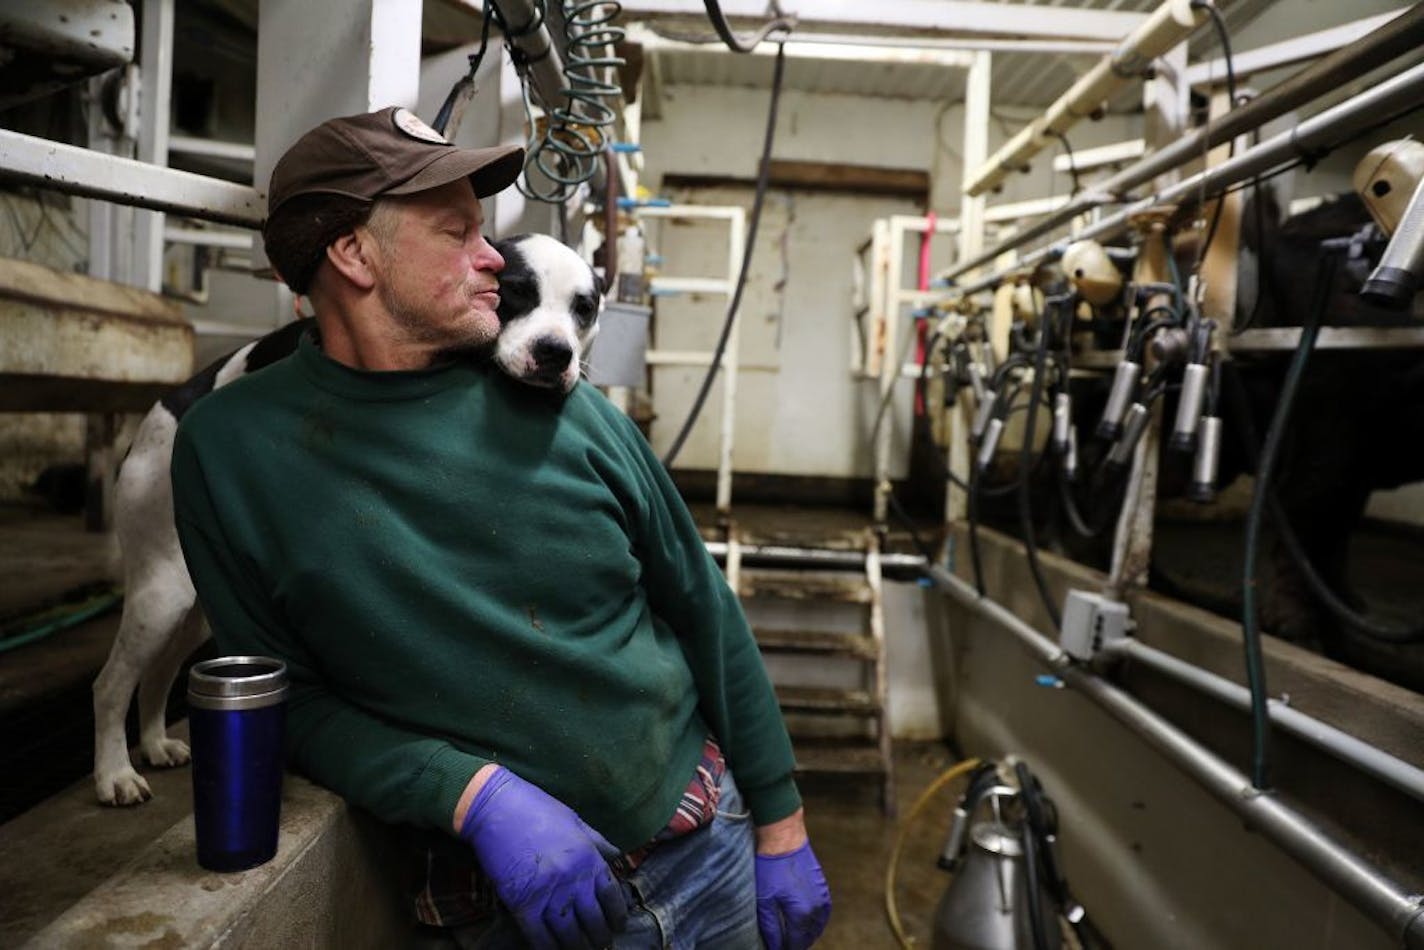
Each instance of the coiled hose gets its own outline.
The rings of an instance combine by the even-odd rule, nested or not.
[[[626,61],[612,54],[613,46],[624,38],[625,30],[613,22],[623,11],[617,0],[563,0],[561,7],[565,38],[563,71],[568,84],[560,88],[561,103],[552,106],[542,132],[534,121],[528,81],[523,83],[525,108],[531,134],[526,150],[525,168],[516,187],[528,199],[560,205],[596,173],[608,144],[609,130],[616,121],[616,113],[610,101],[622,94],[614,71]],[[541,188],[531,181],[529,169],[535,167],[549,183]],[[535,4],[542,18],[543,3]]]

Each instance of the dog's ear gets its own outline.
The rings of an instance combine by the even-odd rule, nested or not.
[[[605,298],[610,288],[610,284],[607,278],[605,270],[594,270],[594,278],[595,288],[601,298]]]

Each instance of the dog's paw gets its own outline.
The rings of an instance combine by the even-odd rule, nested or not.
[[[188,764],[191,759],[190,747],[180,739],[165,738],[156,743],[145,743],[142,747],[142,753],[145,760],[156,767],[176,767]]]
[[[130,767],[110,775],[95,775],[96,790],[100,802],[110,805],[125,806],[140,804],[149,800],[153,796],[150,787],[145,779]]]

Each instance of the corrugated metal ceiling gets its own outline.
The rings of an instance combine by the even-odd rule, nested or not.
[[[852,62],[789,57],[783,87],[811,92],[855,94],[876,97],[954,101],[964,96],[964,70],[936,65]],[[994,102],[1042,107],[1052,102],[1098,59],[1098,55],[995,51],[992,80]],[[770,57],[735,55],[716,45],[692,49],[658,50],[655,54],[659,79],[666,84],[720,85],[765,88],[770,84],[773,66]],[[1158,6],[1161,0],[1011,0],[1016,4],[1147,13]],[[1223,3],[1229,22],[1253,12],[1245,8],[1262,6],[1248,2]],[[1214,50],[1214,40],[1204,30],[1193,43],[1193,49]],[[1136,96],[1126,100],[1126,107],[1133,107]]]

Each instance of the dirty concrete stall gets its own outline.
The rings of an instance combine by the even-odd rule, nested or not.
[[[568,811],[633,850],[608,866],[640,911],[614,946],[981,950],[1424,948],[1424,458],[1418,449],[1424,338],[1424,3],[1261,0],[796,4],[654,0],[316,0],[33,0],[0,10],[0,948],[474,947],[491,907],[572,892],[550,854],[584,855],[595,877],[609,865]],[[743,819],[717,810],[710,729],[763,826],[741,887],[778,911],[755,921],[704,879]],[[526,913],[511,945],[546,946],[561,918]],[[576,924],[597,945],[599,907]]]

